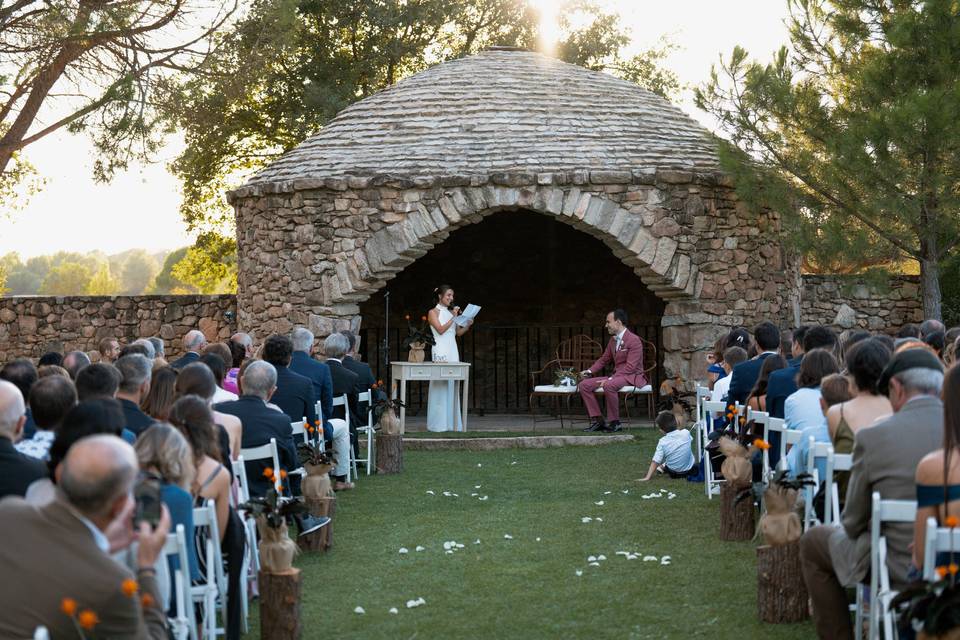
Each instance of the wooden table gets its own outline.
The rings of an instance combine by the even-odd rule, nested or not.
[[[398,396],[406,403],[406,387],[407,381],[448,381],[450,402],[447,411],[448,424],[455,425],[453,417],[453,400],[455,396],[455,383],[459,382],[462,388],[461,402],[462,421],[461,425],[463,432],[467,429],[469,373],[470,364],[462,362],[425,362],[419,363],[403,361],[391,362],[392,390],[392,396],[395,400]],[[404,434],[405,424],[405,407],[400,408],[400,432]]]

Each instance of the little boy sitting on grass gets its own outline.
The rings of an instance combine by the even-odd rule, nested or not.
[[[676,417],[672,412],[662,411],[657,416],[655,420],[656,425],[664,434],[658,442],[652,461],[645,477],[639,481],[649,481],[655,472],[666,473],[672,478],[682,478],[690,475],[694,467],[694,458],[691,447],[691,435],[686,429],[679,429]]]

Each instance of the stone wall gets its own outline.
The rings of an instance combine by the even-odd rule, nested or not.
[[[236,297],[232,295],[208,296],[191,296],[158,295],[150,296],[0,297],[0,363],[16,357],[37,358],[51,348],[71,350],[96,351],[100,339],[111,335],[125,342],[141,337],[159,336],[164,339],[167,359],[181,356],[181,338],[190,329],[201,329],[210,341],[227,339],[234,330],[234,324],[229,320],[227,312],[236,313]]]
[[[801,322],[809,324],[813,323],[831,325],[839,329],[858,328],[894,334],[903,324],[923,322],[923,313],[920,281],[918,276],[894,276],[884,283],[876,284],[854,276],[837,276],[803,275],[802,283]]]
[[[237,215],[239,274],[238,307],[240,327],[258,327],[263,333],[288,331],[294,324],[307,324],[318,335],[360,324],[359,305],[397,274],[465,225],[479,223],[495,212],[532,211],[571,226],[601,240],[667,306],[662,317],[665,373],[691,379],[703,376],[703,354],[727,327],[770,318],[790,324],[797,297],[796,271],[784,255],[779,238],[780,220],[775,212],[752,213],[737,197],[727,177],[719,174],[674,170],[627,171],[505,172],[486,176],[358,177],[301,180],[244,187],[229,194]],[[504,275],[513,274],[509,255],[500,259]]]

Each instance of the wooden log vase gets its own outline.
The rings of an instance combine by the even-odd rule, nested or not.
[[[727,541],[742,541],[751,540],[755,533],[755,511],[752,498],[748,497],[735,504],[737,494],[750,488],[750,483],[740,483],[726,482],[720,486],[720,539]]]
[[[260,636],[262,640],[299,640],[302,634],[301,611],[302,577],[299,569],[291,568],[283,572],[277,573],[261,570],[258,575],[260,594]]]
[[[759,620],[769,623],[794,623],[806,620],[809,616],[808,601],[808,593],[802,576],[798,540],[787,544],[774,546],[766,545],[757,547],[757,603]]]
[[[394,474],[402,472],[403,468],[403,436],[399,434],[391,434],[382,431],[376,435],[375,444],[377,474]]]

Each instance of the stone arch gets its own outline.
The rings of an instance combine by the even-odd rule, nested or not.
[[[431,207],[421,203],[401,220],[375,231],[363,246],[337,265],[323,289],[329,291],[338,286],[341,299],[361,302],[379,289],[398,272],[424,254],[458,228],[479,222],[492,213],[513,209],[522,209],[543,214],[580,230],[604,242],[621,261],[631,267],[649,289],[665,300],[692,301],[696,299],[702,286],[702,278],[689,255],[679,249],[679,242],[670,234],[671,224],[648,224],[641,213],[629,211],[612,199],[572,186],[535,186],[519,187],[488,185],[444,190]],[[659,206],[659,191],[652,189],[644,206],[651,211]]]

